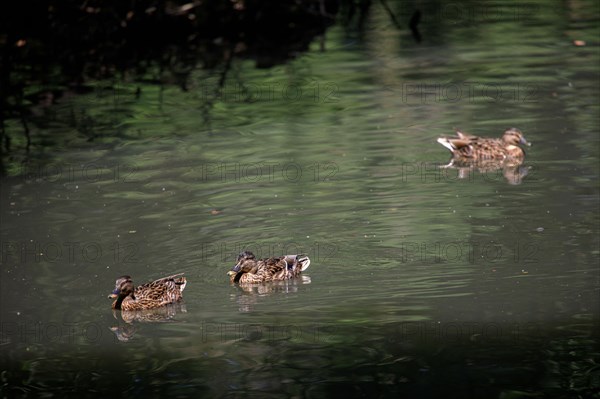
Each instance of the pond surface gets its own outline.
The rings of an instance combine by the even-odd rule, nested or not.
[[[382,6],[373,7],[364,38],[358,39],[337,26],[327,32],[323,53],[319,43],[288,65],[256,71],[251,62],[237,62],[223,91],[215,93],[215,78],[199,70],[187,93],[176,87],[144,86],[138,99],[133,85],[124,83],[60,101],[55,107],[39,110],[48,127],[32,132],[34,145],[27,163],[14,162],[2,182],[1,354],[3,391],[35,396],[41,392],[84,394],[112,390],[130,395],[167,394],[184,397],[196,391],[212,397],[440,396],[461,398],[590,397],[599,383],[599,229],[598,162],[599,156],[598,7],[595,1],[549,7],[536,3],[516,15],[505,8],[466,6],[458,17],[446,9],[425,8],[421,44],[394,27]],[[466,173],[443,168],[450,156],[435,140],[459,127],[473,134],[496,137],[515,125],[531,143],[518,180],[507,178],[501,170]],[[188,277],[184,306],[171,309],[162,322],[126,321],[111,312],[109,294],[117,277],[129,273],[138,284],[181,271]],[[312,261],[302,280],[280,285],[240,287],[230,285],[226,274],[244,248],[264,257],[305,252]],[[587,46],[573,46],[573,40],[586,40]],[[82,138],[70,142],[75,127]]]

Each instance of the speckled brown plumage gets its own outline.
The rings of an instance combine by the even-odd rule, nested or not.
[[[115,288],[109,298],[116,298],[112,305],[112,309],[131,310],[141,310],[157,308],[168,304],[177,302],[182,300],[182,294],[187,282],[185,277],[182,277],[183,273],[178,274],[166,277],[135,287],[134,286],[130,276],[123,276],[116,280]]]
[[[506,130],[501,138],[484,138],[466,134],[456,130],[456,137],[440,137],[437,141],[442,145],[450,150],[454,159],[463,161],[483,161],[494,160],[498,161],[507,160],[516,160],[523,159],[525,155],[524,150],[518,145],[530,145],[525,139],[519,129],[511,128]]]
[[[288,255],[275,258],[257,259],[250,251],[245,251],[238,255],[237,263],[229,273],[231,283],[260,283],[272,281],[279,281],[291,279],[298,277],[310,264],[310,259],[304,255]]]

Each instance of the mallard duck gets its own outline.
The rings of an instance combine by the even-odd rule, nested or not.
[[[290,255],[274,258],[256,259],[255,255],[249,251],[244,251],[238,255],[237,263],[228,273],[231,283],[260,283],[272,281],[279,281],[291,279],[300,276],[301,272],[307,269],[310,264],[310,260],[308,256],[304,255]]]
[[[512,160],[523,159],[525,154],[523,150],[519,145],[532,145],[525,140],[521,131],[516,128],[511,128],[506,130],[501,138],[484,138],[467,134],[457,130],[455,137],[441,137],[436,141],[451,151],[454,159],[463,161]]]
[[[183,273],[170,276],[136,287],[135,288],[130,276],[122,276],[116,280],[114,291],[109,296],[109,298],[116,298],[112,305],[112,309],[131,310],[141,310],[157,308],[168,304],[177,302],[182,300],[182,294],[187,282],[185,277],[182,277]]]

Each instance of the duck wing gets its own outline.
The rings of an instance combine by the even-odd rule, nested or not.
[[[170,276],[161,278],[152,282],[137,286],[134,293],[136,301],[143,307],[147,306],[152,307],[162,306],[171,303],[176,302],[182,299],[182,293],[187,283],[186,278],[183,276],[184,272]]]

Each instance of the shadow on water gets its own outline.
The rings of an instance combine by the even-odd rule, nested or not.
[[[184,92],[195,90],[193,72],[200,67],[205,71],[203,87],[204,100],[200,110],[205,125],[209,126],[211,109],[223,96],[222,91],[232,72],[234,60],[254,60],[256,68],[268,68],[285,63],[307,51],[311,42],[320,37],[320,50],[325,51],[325,32],[335,21],[339,13],[346,26],[363,31],[365,20],[372,5],[370,1],[361,2],[359,7],[354,1],[311,0],[302,2],[280,1],[175,2],[160,1],[152,3],[142,2],[127,5],[117,1],[99,4],[76,0],[64,1],[49,1],[40,2],[27,1],[6,5],[1,18],[0,42],[3,46],[0,66],[0,140],[3,151],[0,175],[7,174],[6,162],[15,162],[5,155],[21,150],[28,154],[39,147],[61,147],[65,143],[51,138],[37,138],[37,130],[48,128],[52,123],[52,106],[74,97],[91,93],[100,97],[109,96],[121,99],[118,109],[109,110],[114,115],[91,115],[85,110],[72,114],[68,126],[72,135],[91,141],[123,134],[119,126],[132,105],[153,85],[159,88],[158,102],[162,104],[164,86],[177,86]],[[240,80],[240,95],[251,99],[250,89]],[[396,25],[400,28],[391,9],[381,0]],[[413,20],[410,27],[417,34],[418,20]],[[14,135],[19,126],[22,134]]]
[[[262,324],[252,320],[224,323],[202,323],[191,328],[181,324],[145,325],[141,335],[126,334],[134,328],[129,324],[119,330],[118,339],[107,334],[99,334],[86,341],[74,335],[71,339],[79,340],[77,353],[63,351],[67,343],[48,342],[11,349],[12,356],[20,358],[19,367],[6,366],[2,373],[3,392],[7,395],[69,392],[73,395],[120,391],[130,395],[163,394],[188,396],[202,392],[213,397],[235,397],[241,395],[252,397],[328,397],[343,394],[347,397],[394,397],[398,395],[425,397],[467,398],[572,397],[593,398],[598,381],[597,334],[583,330],[577,331],[578,338],[556,326],[529,323],[524,325],[474,322],[410,322],[381,325],[352,325],[312,323],[280,323],[274,320]]]
[[[25,137],[24,148],[28,154],[32,145],[49,146],[50,142],[40,143],[33,136],[31,125],[43,129],[44,115],[50,106],[69,97],[87,93],[100,78],[105,80],[98,88],[119,96],[114,80],[135,81],[122,95],[134,100],[142,95],[142,88],[150,84],[178,86],[186,92],[190,73],[200,64],[217,78],[216,92],[224,85],[233,59],[254,58],[257,67],[266,68],[283,63],[306,49],[315,36],[323,35],[338,11],[338,3],[330,1],[309,1],[300,3],[280,1],[256,2],[250,1],[177,3],[162,1],[153,3],[141,2],[126,4],[119,2],[100,3],[75,1],[54,1],[36,2],[26,1],[3,6],[0,36],[3,46],[0,74],[1,127],[3,152],[11,153],[13,138],[7,120],[19,120]],[[85,122],[98,120],[87,114],[75,116],[74,131],[92,140],[98,138],[100,127]],[[110,127],[120,124],[117,120]]]

